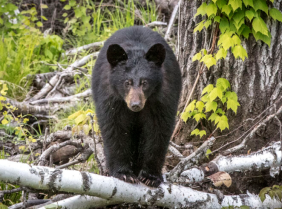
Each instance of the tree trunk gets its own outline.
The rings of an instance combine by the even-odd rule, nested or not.
[[[232,141],[238,138],[254,124],[247,119],[256,117],[268,107],[277,101],[276,106],[274,106],[265,112],[265,116],[275,113],[281,105],[281,101],[278,100],[282,97],[282,23],[268,19],[267,24],[272,36],[272,41],[270,47],[266,44],[260,41],[256,41],[253,35],[250,35],[249,40],[243,39],[242,44],[246,49],[249,57],[244,61],[237,59],[229,52],[226,58],[218,61],[216,65],[207,70],[206,67],[200,78],[192,97],[191,101],[195,99],[200,100],[202,89],[209,84],[216,84],[217,78],[225,78],[230,82],[232,90],[237,93],[240,105],[236,115],[228,109],[227,114],[229,121],[229,129],[222,132],[218,130],[214,133],[215,136],[224,135],[242,125],[244,121],[248,120],[244,125],[229,136],[219,138],[212,149],[214,150],[229,141]],[[210,26],[208,30],[203,29],[202,32],[193,33],[196,24],[203,20],[201,15],[194,18],[198,7],[205,1],[188,1],[184,0],[181,4],[180,9],[179,28],[180,32],[178,56],[183,78],[183,83],[182,96],[180,102],[179,110],[181,113],[197,76],[200,65],[199,61],[192,62],[192,57],[202,49],[209,49],[211,44],[212,27]],[[275,118],[268,123],[264,125],[247,144],[244,149],[239,151],[246,154],[246,150],[252,149],[252,151],[257,150],[271,141],[275,141],[279,140],[279,121]],[[197,124],[194,120],[190,119],[185,123],[181,122],[180,128],[174,139],[177,143],[184,143],[188,141],[197,142],[200,137],[190,136],[191,131],[195,128],[203,129],[207,131],[207,135],[200,139],[201,143],[215,130],[215,126],[206,120]],[[278,0],[273,2],[276,9],[282,10],[282,1]],[[224,151],[227,147],[232,147],[241,142],[243,140],[239,140],[221,150]],[[280,119],[282,115],[277,115]],[[264,118],[259,117],[259,120]]]

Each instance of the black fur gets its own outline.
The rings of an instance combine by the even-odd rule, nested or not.
[[[105,43],[101,50],[93,70],[92,83],[92,90],[95,103],[99,126],[101,131],[104,142],[104,148],[107,166],[110,175],[126,181],[134,183],[140,181],[150,186],[157,187],[163,180],[161,172],[171,135],[173,131],[179,98],[181,90],[181,75],[178,63],[172,50],[162,37],[157,33],[147,28],[136,26],[128,28],[122,29],[113,34]],[[143,78],[148,82],[141,87],[147,100],[143,109],[137,113],[132,111],[128,108],[125,98],[128,92],[125,83],[129,78],[132,82],[132,88],[136,88],[141,85],[140,83]],[[122,53],[124,49],[126,54]]]

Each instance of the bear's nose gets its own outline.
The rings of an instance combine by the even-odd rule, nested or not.
[[[135,111],[140,111],[141,109],[141,101],[134,101],[133,103],[132,101],[130,105],[132,110]]]

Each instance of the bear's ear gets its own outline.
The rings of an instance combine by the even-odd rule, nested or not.
[[[125,51],[120,45],[116,44],[113,44],[109,46],[107,52],[107,59],[108,61],[113,67],[117,65],[119,62],[124,61],[128,59],[128,57]]]
[[[156,65],[161,66],[165,59],[166,55],[165,47],[162,44],[158,43],[158,44],[153,45],[148,51],[145,56],[148,61],[153,61]]]

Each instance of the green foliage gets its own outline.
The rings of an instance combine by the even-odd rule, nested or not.
[[[181,114],[181,119],[185,122],[190,118],[194,119],[198,122],[203,119],[207,119],[207,114],[210,114],[208,121],[214,122],[215,125],[222,131],[229,128],[228,119],[226,113],[223,109],[227,109],[227,110],[231,109],[235,114],[239,105],[237,94],[234,92],[230,91],[231,86],[228,80],[220,77],[217,81],[216,86],[210,84],[203,89],[201,101],[194,100],[186,107],[185,111]],[[207,133],[203,130],[201,131],[197,129],[192,131],[191,135],[198,135],[201,137]]]
[[[42,22],[38,20],[38,15],[36,10],[34,7],[27,10],[23,10],[20,14],[18,11],[16,6],[7,0],[3,0],[0,10],[0,16],[3,21],[0,20],[0,32],[2,36],[0,43],[0,80],[5,80],[9,86],[8,95],[17,99],[20,100],[24,98],[26,92],[24,88],[28,88],[30,81],[25,78],[29,74],[34,74],[38,72],[45,72],[50,71],[50,68],[38,63],[40,61],[45,61],[51,63],[55,63],[59,58],[63,50],[62,51],[63,40],[59,37],[55,35],[49,35],[45,37],[43,35],[39,30],[42,25]],[[41,4],[42,10],[48,6]],[[41,16],[42,20],[48,20],[43,16]]]
[[[82,0],[78,2],[74,0],[70,0],[64,8],[66,11],[71,10],[75,11],[73,13],[69,12],[65,12],[62,17],[65,17],[64,23],[68,24],[67,29],[75,36],[79,36],[74,45],[82,45],[98,41],[102,41],[106,39],[110,36],[117,30],[121,29],[121,28],[133,26],[137,19],[141,20],[142,24],[146,24],[153,21],[157,20],[156,6],[148,0],[146,0],[146,9],[143,7],[135,4],[136,1],[132,0],[126,1],[115,1],[115,5],[107,5],[107,7],[102,6],[103,1],[98,6],[94,3],[92,1]],[[139,6],[138,10],[142,14],[135,14],[137,6]]]
[[[261,190],[259,194],[259,196],[262,202],[266,199],[266,195],[269,195],[273,200],[274,198],[280,201],[282,200],[282,185],[278,186],[280,185],[275,185],[272,187],[266,187]]]
[[[227,51],[230,49],[236,59],[239,58],[243,60],[249,57],[245,49],[242,45],[240,39],[244,37],[244,38],[248,39],[250,34],[253,34],[256,40],[261,40],[270,46],[271,40],[271,35],[267,26],[262,16],[262,12],[273,19],[282,22],[282,13],[277,9],[268,7],[266,0],[228,0],[213,0],[208,4],[204,2],[197,10],[196,16],[201,15],[207,17],[195,27],[194,32],[201,31],[204,27],[208,29],[212,22],[218,22],[221,34],[218,41],[218,52],[214,55],[206,55],[200,60],[201,57],[199,53],[194,56],[193,61],[199,60],[205,64],[209,68],[217,63],[216,61],[227,56]]]
[[[19,115],[16,117],[13,113],[17,108],[6,102],[4,102],[8,99],[5,97],[7,93],[8,89],[8,87],[6,83],[0,80],[0,103],[1,121],[0,128],[5,129],[3,130],[9,129],[9,125],[12,121],[13,122],[18,125],[13,129],[13,131],[16,136],[17,140],[26,140],[26,144],[28,144],[31,142],[36,142],[36,141],[25,126],[29,120],[29,119],[21,115]],[[19,148],[20,150],[24,150],[27,148],[24,146],[20,146]]]

